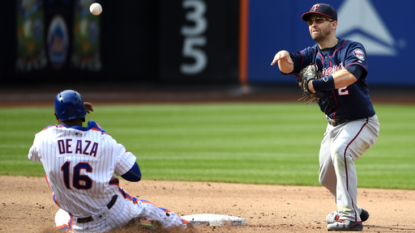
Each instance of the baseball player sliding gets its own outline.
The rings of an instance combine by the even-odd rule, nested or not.
[[[36,135],[28,156],[30,160],[43,163],[47,181],[53,192],[52,198],[61,209],[56,215],[55,222],[60,230],[75,232],[106,232],[120,227],[134,220],[140,221],[142,226],[153,228],[159,225],[163,228],[178,227],[186,229],[188,221],[181,218],[176,214],[165,209],[159,208],[147,201],[135,198],[130,195],[119,186],[119,181],[113,174],[120,176],[128,181],[137,182],[141,180],[141,173],[135,156],[110,136],[95,121],[89,121],[86,127],[82,126],[87,114],[94,110],[89,102],[84,103],[81,95],[73,90],[66,90],[59,93],[55,99],[55,115],[59,125],[49,125]]]
[[[278,62],[278,67],[283,74],[297,74],[299,83],[306,99],[317,100],[321,110],[325,113],[328,123],[321,145],[319,156],[320,170],[319,181],[324,186],[334,195],[338,209],[326,217],[328,231],[361,231],[363,227],[362,222],[367,220],[369,216],[368,212],[357,205],[357,176],[354,161],[362,156],[376,142],[379,132],[379,122],[373,107],[368,93],[367,76],[367,59],[365,49],[361,43],[336,37],[335,31],[338,24],[336,10],[328,4],[319,3],[312,6],[310,10],[302,15],[302,19],[308,24],[310,35],[318,43],[313,46],[294,53],[290,53],[284,50],[279,51],[275,56],[271,64]]]

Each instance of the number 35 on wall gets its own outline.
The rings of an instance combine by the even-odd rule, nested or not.
[[[186,16],[186,20],[190,23],[191,26],[187,25],[183,25],[181,29],[181,35],[184,36],[184,40],[182,52],[183,57],[188,58],[192,58],[188,60],[194,60],[194,63],[181,63],[180,69],[183,74],[189,75],[193,75],[197,74],[201,72],[206,68],[208,61],[206,54],[202,47],[206,45],[207,41],[203,35],[208,27],[208,23],[204,15],[206,11],[206,4],[204,0],[184,0],[182,5],[185,10],[188,9]]]

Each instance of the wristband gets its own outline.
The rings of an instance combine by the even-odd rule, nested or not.
[[[335,85],[334,80],[332,75],[328,75],[320,79],[314,80],[312,83],[313,86],[315,91],[318,91],[331,90],[335,89]]]

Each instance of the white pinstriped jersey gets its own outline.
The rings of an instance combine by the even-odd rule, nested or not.
[[[111,184],[110,181],[114,174],[121,176],[131,169],[137,159],[132,153],[127,151],[123,145],[119,144],[96,123],[90,120],[87,127],[68,127],[65,125],[52,125],[47,127],[36,135],[35,139],[28,156],[30,160],[37,162],[42,162],[50,186],[55,195],[56,201],[59,206],[74,216],[81,217],[90,216],[101,212],[106,206],[114,195],[119,192],[117,184]]]

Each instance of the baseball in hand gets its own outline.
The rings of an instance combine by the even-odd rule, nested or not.
[[[94,3],[93,4],[92,3],[90,7],[90,11],[93,15],[97,15],[96,16],[101,14],[102,12],[102,6],[98,3]]]

